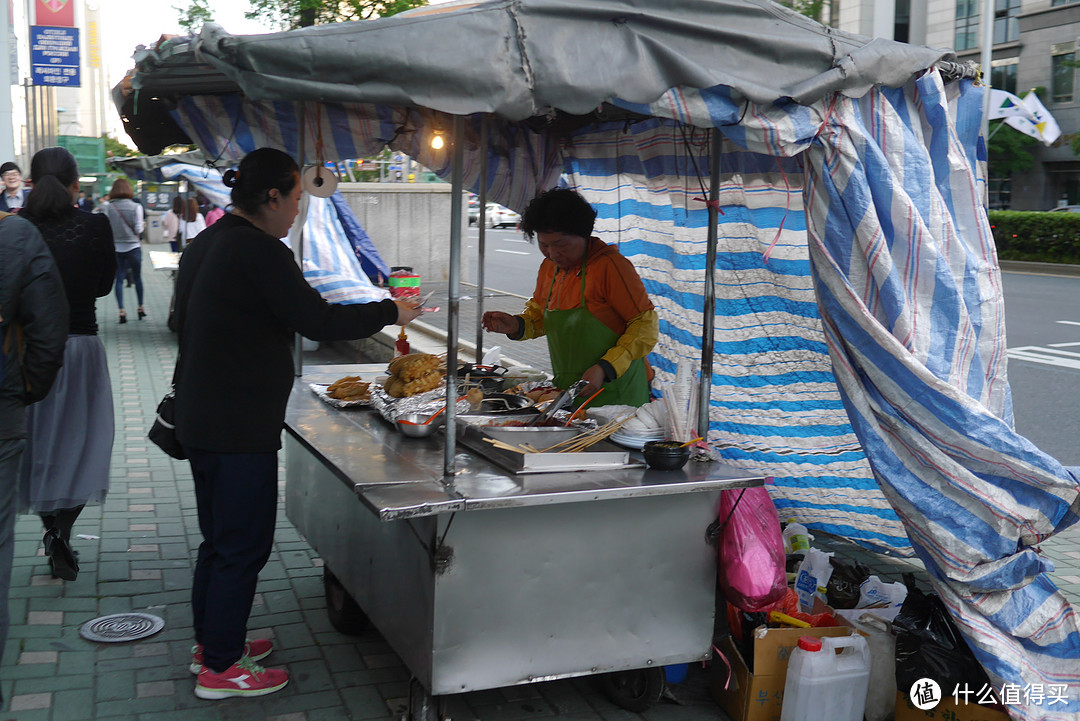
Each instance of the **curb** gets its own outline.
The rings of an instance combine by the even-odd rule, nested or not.
[[[1080,276],[1080,265],[1022,261],[1000,260],[998,265],[1002,271],[1019,272],[1048,275],[1075,276]]]

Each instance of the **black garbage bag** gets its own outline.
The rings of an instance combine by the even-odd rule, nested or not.
[[[856,607],[860,598],[860,586],[871,574],[867,567],[857,562],[851,563],[831,557],[830,562],[833,570],[826,588],[826,600],[833,609],[851,609]]]
[[[951,696],[957,687],[969,689],[976,693],[990,685],[989,678],[951,618],[939,596],[922,592],[916,587],[913,579],[905,574],[905,583],[908,588],[908,594],[899,613],[893,623],[896,634],[896,680],[898,689],[905,694],[919,679],[928,678],[938,683],[944,696]]]

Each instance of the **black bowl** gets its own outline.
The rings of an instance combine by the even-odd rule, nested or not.
[[[642,449],[645,461],[650,468],[657,470],[676,470],[682,468],[690,457],[690,451],[688,447],[678,447],[677,443],[670,441],[650,441],[645,443]]]

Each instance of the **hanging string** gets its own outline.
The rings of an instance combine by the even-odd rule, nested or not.
[[[719,199],[711,200],[704,184],[703,175],[698,165],[696,157],[692,150],[690,140],[686,134],[685,124],[680,123],[679,127],[682,134],[684,145],[687,150],[687,154],[693,166],[699,185],[702,197],[694,197],[691,199],[705,203],[706,207],[715,208],[720,215],[725,215],[720,206]],[[711,140],[707,140],[703,145],[705,149],[711,152]]]
[[[767,263],[771,257],[771,253],[778,242],[786,220],[790,211],[790,200],[791,186],[784,170],[781,158],[777,154],[776,158],[781,175],[785,185],[785,212],[775,235],[764,254],[764,259]],[[833,113],[839,94],[834,93],[822,122],[810,142],[817,140],[829,122]]]

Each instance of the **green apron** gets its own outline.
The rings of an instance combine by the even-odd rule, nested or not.
[[[566,310],[548,310],[557,272],[553,277],[545,303],[544,322],[556,388],[564,389],[580,379],[585,370],[597,363],[620,337],[589,311],[585,303],[585,263],[581,275],[581,302],[577,308]],[[649,401],[649,387],[644,359],[634,359],[623,376],[603,385],[603,390],[589,406],[618,405],[640,407]],[[579,397],[575,405],[582,403],[587,398]]]

